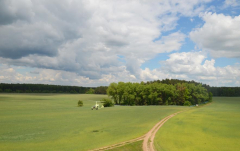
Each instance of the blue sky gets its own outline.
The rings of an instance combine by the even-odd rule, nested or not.
[[[47,2],[43,1],[38,2],[26,0],[13,1],[3,0],[0,4],[0,83],[37,83],[84,86],[93,86],[108,85],[112,82],[126,81],[136,82],[170,78],[193,80],[215,86],[240,86],[240,29],[240,2],[236,0],[191,0],[177,1],[171,0],[161,1],[157,0],[147,1],[128,1],[88,0],[90,1],[73,0],[51,1]]]
[[[177,27],[173,30],[167,31],[162,33],[161,36],[156,39],[154,39],[154,41],[160,39],[161,39],[162,36],[166,36],[174,32],[180,31],[187,35],[192,31],[192,29],[200,27],[204,25],[204,21],[199,16],[191,17],[185,17],[180,16],[177,22]],[[224,5],[225,1],[221,0],[216,0],[207,4],[207,8],[208,7],[214,6],[215,8],[211,11],[215,13],[228,15],[231,16],[236,16],[240,15],[240,7],[239,5],[234,7],[228,6],[227,8],[223,8],[225,4]],[[142,64],[141,69],[147,68],[152,69],[158,68],[161,66],[160,61],[163,61],[168,59],[170,53],[163,53],[159,54],[155,57],[153,59],[149,60]],[[219,58],[214,58],[215,60],[215,66],[218,67],[223,67],[229,65],[233,65],[239,63],[239,59],[235,58],[217,57]],[[188,37],[187,37],[184,42],[184,43],[181,48],[177,51],[179,52],[189,52],[195,49],[195,43]],[[206,59],[210,59],[212,58],[209,54]]]

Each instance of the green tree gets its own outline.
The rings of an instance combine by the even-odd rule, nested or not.
[[[178,83],[176,86],[178,97],[178,102],[177,100],[176,104],[181,105],[183,105],[185,101],[187,95],[186,92],[187,92],[186,89],[185,84],[181,83]]]
[[[118,84],[116,83],[111,83],[108,88],[107,91],[108,96],[111,96],[115,103],[115,104],[119,104],[118,99],[118,94],[117,90]]]
[[[91,88],[85,93],[88,94],[94,94],[96,92]],[[76,91],[71,90],[73,91],[70,92],[74,93],[75,92],[76,94]]]
[[[125,83],[123,82],[118,82],[117,89],[118,96],[119,102],[117,103],[121,104],[122,102],[123,95],[125,90]]]

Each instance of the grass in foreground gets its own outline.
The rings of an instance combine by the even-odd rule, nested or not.
[[[142,151],[142,147],[143,141],[139,141],[129,144],[119,147],[109,150],[110,151]]]
[[[0,151],[22,150],[27,151],[32,150],[36,151],[49,150],[68,150],[80,150],[82,151],[110,145],[135,138],[143,135],[148,131],[159,121],[163,118],[182,109],[186,109],[186,107],[170,106],[117,106],[110,108],[99,109],[98,111],[89,109],[96,103],[94,102],[107,97],[106,95],[66,94],[0,94]],[[83,100],[84,107],[77,107],[78,100]]]
[[[240,98],[234,98],[214,97],[213,100],[214,102],[212,104],[191,110],[182,113],[172,118],[165,123],[157,133],[155,139],[154,144],[157,150],[166,151],[173,151],[177,150],[188,151],[220,151],[234,151],[239,150],[240,134],[239,127],[240,129]]]

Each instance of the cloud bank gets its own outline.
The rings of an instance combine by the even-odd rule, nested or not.
[[[38,83],[45,83],[88,86],[107,85],[111,82],[124,81],[130,81],[134,82],[167,78],[175,78],[205,80],[217,78],[218,73],[224,73],[231,70],[237,76],[239,72],[238,67],[232,66],[221,68],[214,67],[214,60],[205,60],[208,56],[202,52],[178,52],[184,43],[186,38],[190,37],[203,51],[210,52],[213,57],[219,57],[223,56],[234,57],[239,57],[239,40],[240,34],[238,29],[239,25],[239,16],[233,17],[212,13],[204,13],[210,0],[190,0],[178,1],[172,0],[162,1],[152,0],[148,1],[136,0],[132,1],[92,0],[87,1],[73,0],[51,1],[43,0],[39,1],[23,0],[0,0],[0,46],[1,82]],[[203,26],[195,29],[189,35],[176,29],[180,17],[196,17],[200,14],[204,14],[200,17],[206,22]],[[163,67],[151,70],[148,68],[142,69],[141,65],[147,61],[152,59],[159,53],[171,53],[168,59],[160,63]],[[20,73],[18,68],[28,68],[33,71],[21,71]],[[232,3],[226,1],[227,4],[234,5],[233,1]]]

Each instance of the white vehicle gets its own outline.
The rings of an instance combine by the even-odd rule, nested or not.
[[[90,109],[94,110],[93,109],[99,110],[97,109],[102,108],[104,108],[103,104],[101,107],[99,107],[101,106],[97,103],[101,101],[96,101],[96,104]]]

